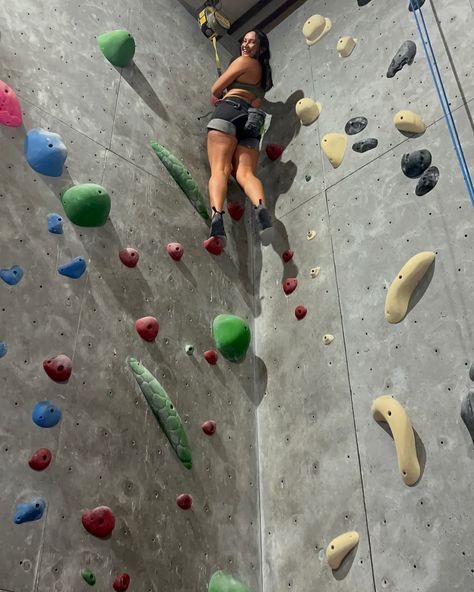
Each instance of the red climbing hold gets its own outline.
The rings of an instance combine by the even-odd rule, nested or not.
[[[130,247],[122,249],[119,253],[119,257],[122,263],[127,267],[132,268],[137,265],[139,259],[139,255],[138,251]]]
[[[42,471],[48,467],[52,459],[52,454],[50,450],[45,448],[40,448],[32,455],[28,462],[29,466],[34,470],[38,471]]]
[[[214,434],[216,430],[216,422],[213,420],[208,420],[202,424],[201,428],[204,433],[210,436]]]
[[[4,82],[0,80],[0,124],[10,127],[18,127],[22,125],[22,115],[21,106],[17,96],[13,90]]]
[[[60,383],[67,382],[71,374],[72,370],[72,362],[70,358],[64,354],[60,354],[54,358],[45,360],[43,363],[43,367],[48,376],[54,381]]]
[[[173,243],[169,243],[166,248],[167,252],[173,260],[178,261],[183,257],[184,251],[183,247],[180,243],[174,242]]]
[[[113,587],[116,592],[124,592],[128,589],[130,582],[130,577],[127,573],[123,573],[123,574],[118,575],[115,579],[113,583]]]
[[[176,501],[177,504],[181,509],[186,510],[190,509],[192,505],[192,499],[191,495],[187,494],[181,494],[177,496]]]
[[[279,158],[282,154],[284,150],[284,147],[278,144],[268,144],[266,147],[266,153],[269,159],[273,161]]]
[[[203,241],[203,245],[208,252],[214,255],[220,255],[224,249],[224,245],[222,240],[218,237],[211,237]]]
[[[238,221],[241,219],[245,212],[245,207],[243,203],[238,201],[227,201],[227,210],[230,216],[233,220]]]
[[[104,538],[111,534],[115,526],[115,517],[113,512],[108,506],[100,506],[92,510],[87,510],[82,513],[82,523],[85,529],[91,534],[99,538]]]
[[[294,253],[291,249],[288,249],[282,253],[282,260],[286,263],[290,261],[293,257]]]
[[[287,295],[291,294],[296,288],[298,283],[296,278],[288,278],[283,282],[282,286],[285,293]]]
[[[295,315],[298,320],[299,320],[303,319],[306,315],[307,314],[307,310],[304,306],[300,305],[295,308]]]
[[[218,355],[216,351],[214,350],[209,350],[203,353],[206,360],[210,365],[214,365],[217,363],[218,359]]]
[[[135,323],[135,327],[137,332],[145,341],[150,342],[154,342],[158,334],[159,330],[159,325],[156,318],[152,316],[149,316],[138,319]]]

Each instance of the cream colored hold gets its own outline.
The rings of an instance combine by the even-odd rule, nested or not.
[[[331,344],[334,339],[334,336],[330,334],[325,334],[323,337],[323,342],[326,346],[327,345]]]
[[[356,45],[358,40],[350,36],[344,36],[339,39],[336,48],[341,58],[342,57],[346,57],[350,56]]]
[[[395,444],[399,468],[403,480],[406,485],[412,485],[417,482],[420,476],[420,468],[416,452],[415,438],[412,426],[409,418],[405,410],[399,402],[391,396],[383,395],[374,400],[371,410],[374,418],[377,422],[386,422],[390,427]]]
[[[415,133],[424,133],[426,129],[426,125],[423,121],[419,115],[414,112],[406,110],[402,110],[395,114],[394,119],[394,124],[396,128],[400,131]]]
[[[345,557],[359,542],[359,534],[355,531],[349,531],[337,537],[330,542],[326,549],[326,556],[328,563],[332,570],[337,570]]]
[[[333,168],[338,168],[343,161],[347,145],[347,135],[340,133],[329,133],[322,138],[321,145],[323,151],[329,160]]]
[[[316,236],[316,231],[314,230],[309,230],[306,236],[307,240],[313,240]]]
[[[299,100],[296,104],[296,113],[302,125],[310,125],[319,118],[322,108],[320,103],[315,101],[310,98],[305,97],[305,98]]]
[[[436,253],[429,251],[419,253],[410,259],[402,268],[391,284],[387,293],[385,304],[385,319],[390,323],[394,324],[398,323],[404,319],[407,313],[410,299],[414,291],[432,263],[433,263]]]
[[[303,27],[302,31],[308,45],[311,46],[318,42],[323,37],[331,30],[332,26],[331,20],[320,15],[316,14],[307,19]]]
[[[321,268],[319,266],[310,269],[310,277],[314,279],[315,278],[319,276]]]

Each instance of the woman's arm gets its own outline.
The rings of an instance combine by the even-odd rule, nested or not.
[[[220,99],[226,87],[244,73],[248,71],[253,64],[254,59],[246,56],[241,56],[234,60],[220,77],[216,80],[211,89],[211,93]]]

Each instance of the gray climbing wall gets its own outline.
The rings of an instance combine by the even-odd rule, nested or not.
[[[258,411],[262,523],[263,590],[270,592],[289,590],[347,591],[358,590],[421,591],[472,590],[474,585],[474,556],[471,545],[474,520],[469,503],[474,475],[474,449],[458,412],[469,385],[468,370],[473,357],[474,222],[472,207],[460,173],[408,2],[373,1],[360,9],[355,0],[309,1],[270,34],[276,86],[267,96],[272,122],[265,140],[286,145],[282,159],[274,162],[262,157],[261,172],[276,219],[277,236],[274,247],[266,249],[256,272],[256,294],[262,309],[257,321],[258,353],[267,368],[264,397]],[[474,15],[469,0],[425,3],[424,11],[468,162],[474,166],[472,38]],[[370,415],[372,400],[383,394],[393,394],[405,407],[416,430],[423,477],[415,487],[405,487],[399,474],[393,439]],[[384,319],[384,303],[388,287],[404,263],[418,251],[433,250],[437,254],[434,274],[427,290],[402,323],[390,326]],[[414,195],[416,181],[403,176],[399,163],[404,152],[428,148],[441,175],[436,189],[421,198]],[[364,133],[350,137],[345,159],[339,168],[334,170],[320,149],[321,137],[328,132],[342,132],[349,117],[364,115],[370,121]],[[352,529],[359,531],[361,543],[337,572],[332,572],[324,559],[324,550],[333,537]],[[406,139],[392,125],[393,114],[403,108],[417,111],[429,126],[424,136]],[[385,75],[393,55],[406,38],[415,41],[419,50],[414,64],[388,80]],[[317,44],[308,48],[301,31],[306,18],[318,13],[332,19],[333,30]],[[294,103],[305,95],[321,102],[323,111],[317,123],[302,128],[294,114]],[[351,56],[342,60],[335,49],[338,38],[349,34],[360,40]],[[363,155],[351,151],[353,141],[376,136],[379,148]],[[298,277],[297,291],[286,297],[280,285],[285,277]],[[309,309],[306,318],[297,322],[293,310],[300,303]],[[293,261],[283,265],[280,254],[289,247],[295,251]],[[334,334],[332,345],[323,345],[323,334]],[[318,278],[310,278],[310,268],[322,267]],[[308,242],[306,233],[314,228],[317,237]],[[437,27],[432,5],[439,18],[441,31]]]
[[[206,195],[207,171],[204,125],[197,117],[210,111],[209,90],[215,76],[213,52],[191,17],[172,0],[80,2],[18,0],[0,14],[2,79],[18,93],[24,113],[24,127],[15,129],[0,127],[1,268],[21,264],[26,274],[17,286],[0,285],[0,338],[8,343],[8,353],[0,362],[2,401],[0,440],[2,496],[0,502],[1,533],[0,590],[12,592],[86,590],[79,570],[87,567],[96,574],[98,592],[112,590],[113,577],[125,571],[132,577],[131,591],[205,591],[212,571],[222,568],[233,572],[255,589],[259,588],[259,521],[257,517],[256,429],[252,355],[239,367],[220,359],[217,366],[209,366],[201,354],[212,346],[209,324],[217,313],[232,312],[252,321],[251,246],[243,219],[230,230],[228,254],[215,259],[201,247],[208,228],[151,150],[149,141],[156,139],[183,160]],[[154,419],[126,363],[127,356],[139,357],[168,390],[186,426],[195,459],[192,472],[182,467]],[[110,219],[102,229],[82,229],[66,222],[63,237],[47,233],[46,215],[61,210],[58,192],[71,183],[97,182],[103,184],[113,199]],[[22,154],[26,130],[39,126],[60,134],[68,148],[67,168],[60,179],[47,178],[31,170]],[[134,64],[121,72],[112,67],[97,49],[96,35],[120,27],[128,28],[138,42]],[[86,533],[81,524],[81,510],[109,504],[118,521],[110,540],[99,540]],[[45,431],[32,424],[31,413],[35,402],[48,398],[60,406],[64,416],[59,426]],[[42,370],[42,361],[63,352],[73,359],[73,373],[68,385],[54,384]],[[48,504],[45,516],[39,522],[13,525],[15,505],[42,495]],[[149,314],[157,316],[161,329],[155,344],[144,343],[134,330],[135,319]],[[80,254],[88,261],[88,272],[75,281],[56,274],[57,266]],[[42,474],[28,468],[29,455],[45,445],[53,451],[53,464]],[[139,267],[130,270],[120,263],[117,252],[128,245],[140,250]],[[182,241],[186,252],[179,266],[168,257],[164,248],[169,241]],[[185,513],[176,506],[175,496],[186,491],[194,497],[193,508]],[[200,424],[211,417],[217,421],[218,433],[210,439],[201,432]],[[192,358],[184,353],[185,344],[195,345]]]

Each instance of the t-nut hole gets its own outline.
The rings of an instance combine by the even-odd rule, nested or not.
[[[334,545],[331,545],[331,549],[334,550],[335,549]]]
[[[391,412],[389,409],[388,414],[390,416],[391,416]]]
[[[48,147],[51,148],[53,147],[53,144],[49,143],[51,144],[48,144]]]

